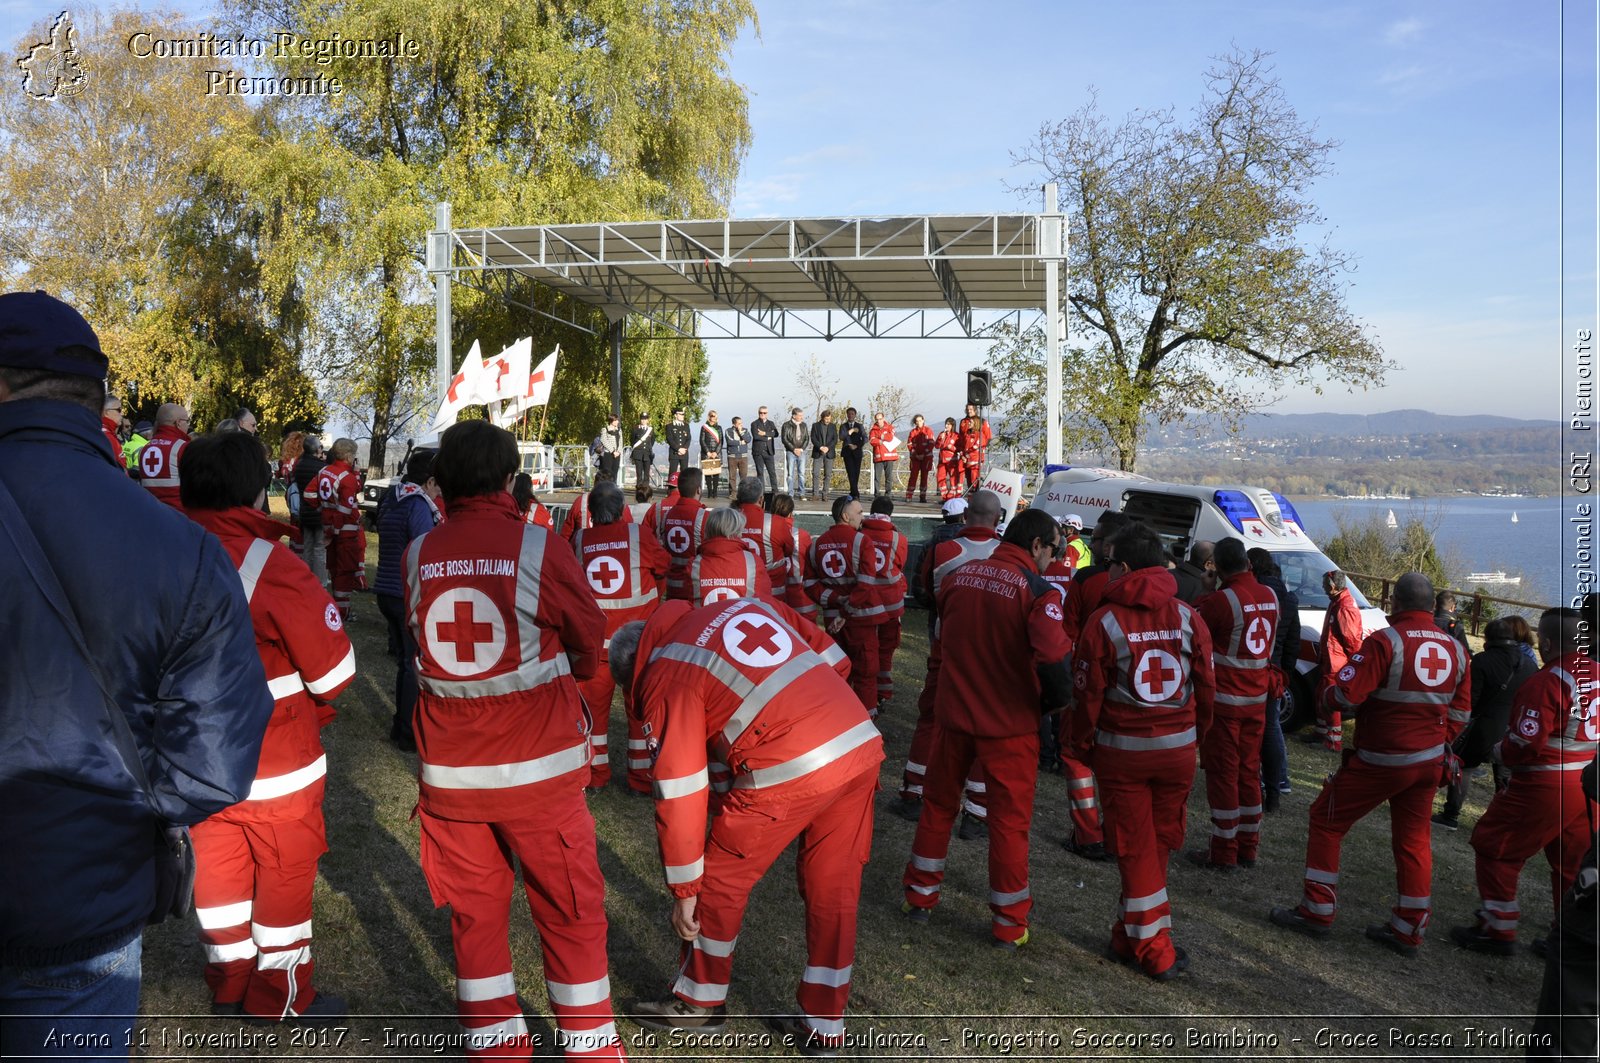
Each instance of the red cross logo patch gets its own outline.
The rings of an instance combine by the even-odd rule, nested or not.
[[[668,547],[674,554],[683,555],[690,550],[691,537],[687,528],[681,525],[674,525],[668,529],[666,538]]]
[[[615,593],[624,583],[626,574],[623,565],[613,557],[602,554],[591,560],[586,567],[586,577],[591,587],[599,594],[608,595]]]
[[[725,601],[734,600],[740,597],[739,590],[729,586],[720,586],[711,589],[704,594],[704,604],[709,605]]]
[[[821,567],[825,575],[831,578],[839,578],[843,576],[847,567],[843,551],[831,550],[823,553],[821,560]]]
[[[752,667],[765,668],[776,666],[792,656],[794,645],[789,634],[780,623],[758,611],[740,615],[729,621],[723,629],[723,642],[728,655],[735,661]]]
[[[1247,649],[1254,655],[1260,656],[1264,654],[1267,648],[1269,640],[1269,626],[1263,617],[1254,617],[1247,628],[1244,641]]]
[[[144,448],[139,458],[139,464],[144,475],[149,478],[159,478],[164,464],[164,455],[162,449],[157,446],[151,445]]]
[[[338,631],[342,626],[342,621],[336,605],[330,602],[325,608],[324,615],[325,626],[332,631]]]
[[[1175,694],[1181,685],[1182,671],[1180,664],[1170,653],[1159,649],[1149,649],[1142,655],[1133,672],[1134,693],[1143,701],[1153,704],[1165,702]]]
[[[1426,687],[1437,687],[1444,683],[1453,670],[1449,653],[1436,642],[1428,641],[1415,654],[1413,662],[1413,672]]]
[[[1060,607],[1056,603],[1052,602],[1045,606],[1045,615],[1052,620],[1059,622],[1063,621],[1063,613]]]
[[[472,676],[485,672],[501,659],[506,643],[506,626],[498,608],[486,594],[473,588],[459,587],[445,591],[429,607],[423,628],[430,654],[442,669],[454,676]]]
[[[888,568],[888,558],[884,551],[881,547],[874,547],[875,562],[878,570],[882,571]]]

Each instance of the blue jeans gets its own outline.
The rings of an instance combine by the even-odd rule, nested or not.
[[[1266,706],[1266,720],[1263,734],[1261,761],[1264,785],[1282,792],[1289,786],[1289,779],[1286,747],[1281,723],[1280,712],[1282,698],[1269,700]]]
[[[788,493],[797,498],[806,491],[805,481],[806,459],[804,455],[796,455],[792,452],[786,450],[786,473]]]
[[[70,963],[36,967],[0,967],[0,1054],[6,1056],[52,1057],[82,1059],[128,1059],[130,1052],[134,1021],[138,1014],[141,976],[142,938],[136,934],[128,943],[99,955]]]

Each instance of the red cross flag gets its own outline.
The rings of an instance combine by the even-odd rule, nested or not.
[[[455,423],[459,411],[468,405],[479,404],[488,401],[488,396],[483,395],[485,371],[478,342],[474,341],[459,370],[450,381],[430,431],[435,434]]]
[[[523,362],[520,393],[510,397],[503,416],[507,423],[514,421],[532,408],[547,405],[550,400],[552,383],[560,350],[558,346],[529,372],[526,368],[527,362]],[[531,339],[519,341],[528,345],[527,358],[531,360]]]

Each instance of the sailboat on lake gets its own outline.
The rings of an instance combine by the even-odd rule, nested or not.
[[[1387,529],[1397,529],[1398,525],[1395,513],[1391,508],[1387,513],[1386,522]]]

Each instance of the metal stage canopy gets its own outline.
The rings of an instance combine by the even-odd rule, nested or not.
[[[611,222],[469,229],[453,229],[449,204],[440,204],[427,243],[427,267],[436,282],[438,360],[442,383],[452,373],[450,286],[460,282],[585,332],[597,333],[558,296],[601,309],[610,323],[614,411],[620,415],[620,353],[623,322],[632,314],[685,337],[707,339],[980,338],[1000,323],[1045,317],[1051,383],[1059,396],[1059,268],[1065,252],[1063,217],[1056,212],[1055,187],[1046,185],[1044,213]],[[1050,431],[1052,461],[1059,458],[1059,423]]]

